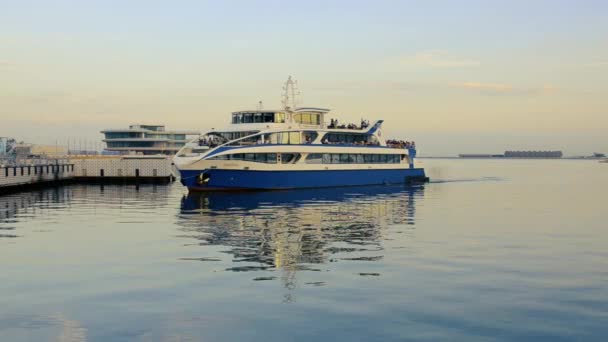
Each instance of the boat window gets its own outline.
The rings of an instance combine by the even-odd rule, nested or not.
[[[277,162],[277,153],[237,153],[235,154],[229,154],[211,157],[210,160],[240,160],[252,162],[267,163],[271,163],[273,164]]]
[[[363,134],[336,133],[327,133],[322,140],[324,143],[337,144],[356,144],[377,145],[377,139],[371,135]]]
[[[275,164],[277,163],[277,154],[275,153],[267,153],[267,161],[265,162]]]
[[[261,144],[259,143],[270,144],[309,144],[313,142],[317,139],[318,133],[311,131],[306,131],[304,132],[297,131],[293,132],[282,132],[266,133],[262,135],[258,135],[251,139],[250,143],[254,143]]]
[[[243,116],[243,123],[252,123],[253,121],[253,113],[244,113]]]
[[[256,153],[254,156],[254,161],[258,162],[262,162],[265,163],[267,159],[267,157],[265,153]]]
[[[312,143],[317,138],[318,134],[317,132],[311,131],[306,131],[304,132],[303,133],[303,139],[304,143]]]
[[[238,146],[260,144],[282,144],[287,145],[312,144],[317,138],[319,133],[312,131],[303,131],[280,132],[257,134],[255,131],[249,132],[214,132],[207,135],[208,136],[213,134],[222,138],[220,142],[213,145],[218,145],[223,143],[227,140],[230,141],[239,139],[241,140],[230,142],[227,146]],[[207,139],[204,137],[199,140],[199,146],[207,146],[207,142],[214,139]],[[247,137],[243,139],[241,139],[242,137]]]
[[[221,135],[231,138],[230,141],[233,140],[240,139],[243,137],[251,136],[242,140],[234,141],[227,146],[234,146],[251,145],[263,142],[261,141],[262,135],[252,135],[258,132],[254,131],[248,131],[246,132],[225,132]]]
[[[398,164],[401,160],[401,155],[394,154],[326,154],[318,154],[310,153],[306,159],[306,163],[311,164],[355,164]]]
[[[285,123],[286,115],[285,113],[263,112],[251,112],[249,113],[239,112],[237,113],[232,113],[232,124],[255,123],[270,123],[274,122],[279,123]]]
[[[275,133],[269,133],[264,135],[264,142],[272,144],[300,144],[300,138],[301,132],[277,132]]]
[[[285,123],[286,115],[285,113],[275,113],[275,123]]]
[[[278,140],[280,144],[289,144],[289,133],[287,132],[283,132],[285,133],[279,133],[279,138]]]
[[[301,133],[299,132],[289,132],[289,144],[300,144],[301,142]]]
[[[268,123],[270,123],[274,121],[274,113],[263,113],[263,122]]]
[[[281,156],[281,163],[283,164],[287,164],[295,162],[298,158],[299,154],[287,153],[282,153]]]
[[[312,125],[320,125],[320,114],[314,113],[298,113],[294,115],[294,121],[297,123]]]
[[[306,163],[309,164],[319,164],[323,163],[323,154],[317,153],[309,153],[306,159]]]

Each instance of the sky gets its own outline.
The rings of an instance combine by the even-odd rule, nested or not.
[[[563,150],[566,155],[585,155],[608,150],[608,1],[513,0],[503,1],[329,1],[110,1],[14,1],[0,0],[0,134],[33,143],[51,144],[82,140],[100,145],[103,128],[120,128],[136,123],[159,123],[171,128],[206,131],[228,125],[232,111],[256,108],[259,100],[268,108],[280,107],[281,86],[290,74],[298,81],[303,105],[332,108],[331,117],[355,122],[363,118],[385,120],[384,136],[406,140],[415,140],[421,155],[455,155],[459,153],[498,153],[508,150]]]

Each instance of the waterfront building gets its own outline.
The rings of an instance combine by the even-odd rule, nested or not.
[[[562,158],[563,154],[562,151],[505,151],[504,154],[459,154],[459,158],[533,158],[539,158],[543,159]]]
[[[502,154],[459,154],[459,157],[462,158],[476,158],[474,159],[481,158],[502,158],[505,156]]]
[[[5,157],[8,153],[8,138],[4,137],[0,137],[0,158],[3,157]]]
[[[562,158],[563,154],[562,151],[507,151],[503,154],[505,158]]]
[[[36,156],[48,158],[57,158],[66,156],[68,154],[68,150],[66,146],[39,145],[31,145],[31,155]]]
[[[136,154],[151,155],[158,154],[173,155],[195,136],[200,133],[196,131],[172,131],[166,130],[164,125],[143,125],[137,124],[135,125],[130,125],[128,129],[107,129],[100,132],[106,136],[103,140],[106,144],[105,151],[126,154]]]

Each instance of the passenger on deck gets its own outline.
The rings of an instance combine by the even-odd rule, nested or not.
[[[361,129],[365,129],[369,126],[369,122],[367,120],[361,119]]]

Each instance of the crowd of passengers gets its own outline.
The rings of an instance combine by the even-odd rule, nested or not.
[[[408,141],[389,139],[391,140],[386,140],[386,145],[389,147],[396,148],[415,149],[415,142],[413,141]]]
[[[360,127],[355,124],[353,123],[346,124],[342,124],[340,125],[337,119],[331,119],[330,124],[327,128],[332,129],[365,129],[369,127],[369,120],[367,120],[361,119]]]
[[[224,143],[220,137],[212,135],[208,135],[200,138],[199,139],[199,146],[208,146],[212,148],[220,145]]]
[[[323,144],[346,144],[353,145],[372,146],[379,146],[379,142],[358,141],[349,142],[341,141],[330,141],[326,138],[323,138],[321,142]]]

